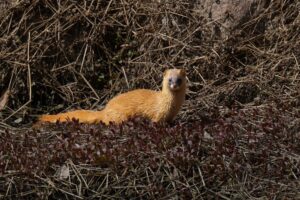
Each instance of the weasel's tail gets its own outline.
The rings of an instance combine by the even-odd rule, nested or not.
[[[96,123],[102,121],[103,121],[104,116],[103,115],[103,111],[99,111],[83,110],[78,110],[69,112],[65,113],[62,113],[54,115],[43,115],[39,118],[39,122],[47,122],[54,123],[58,121],[63,122],[67,121],[71,121],[73,119],[79,120],[79,122],[84,123]]]

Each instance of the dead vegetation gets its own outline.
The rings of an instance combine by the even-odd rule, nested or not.
[[[182,199],[199,198],[239,199],[252,198],[299,198],[300,129],[299,108],[300,8],[300,2],[291,0],[267,1],[259,14],[234,29],[225,37],[220,37],[216,28],[219,24],[201,13],[201,4],[190,0],[173,2],[165,1],[114,0],[107,1],[35,0],[12,2],[0,15],[0,109],[1,129],[0,137],[1,197],[12,198],[96,198],[101,196],[108,198],[178,198]],[[145,87],[159,90],[163,70],[172,67],[183,67],[188,70],[189,90],[186,103],[176,122],[171,125],[150,124],[144,121],[131,122],[119,127],[105,127],[98,125],[61,124],[37,130],[28,128],[40,113],[53,113],[76,108],[100,109],[105,102],[119,92]]]

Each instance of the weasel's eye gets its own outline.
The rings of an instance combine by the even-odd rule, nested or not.
[[[170,77],[169,80],[168,80],[170,84],[172,81],[172,79]]]
[[[181,77],[180,79],[179,77],[176,81],[177,86],[178,85],[181,85],[182,81]]]

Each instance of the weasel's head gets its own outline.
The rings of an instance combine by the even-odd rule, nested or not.
[[[186,88],[186,73],[184,69],[169,69],[164,72],[163,87],[163,89],[167,89],[171,91],[178,91]]]

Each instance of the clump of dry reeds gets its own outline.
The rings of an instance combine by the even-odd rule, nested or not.
[[[36,0],[31,2],[23,1],[16,3],[1,16],[0,52],[1,70],[1,89],[10,89],[12,93],[8,105],[10,109],[6,109],[4,117],[12,120],[17,118],[30,119],[30,115],[47,111],[57,112],[69,106],[94,108],[118,92],[139,87],[148,87],[158,89],[162,72],[166,67],[186,67],[189,72],[191,91],[189,97],[202,107],[223,105],[230,106],[236,103],[250,103],[256,98],[259,104],[267,102],[280,95],[282,101],[291,101],[290,93],[286,95],[285,89],[296,92],[299,48],[299,27],[299,3],[292,1],[270,3],[262,13],[254,19],[251,19],[234,31],[225,39],[215,37],[213,29],[214,25],[204,16],[199,14],[200,5],[189,2],[176,4],[163,2],[121,1],[100,2],[96,1],[51,1]],[[200,100],[196,97],[205,97]]]

